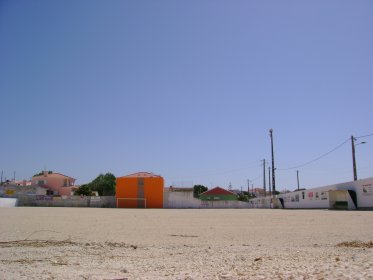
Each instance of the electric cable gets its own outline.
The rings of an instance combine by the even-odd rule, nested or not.
[[[319,160],[333,152],[341,147],[349,141],[350,141],[350,138],[347,138],[346,140],[331,150],[326,153],[325,153],[314,159],[305,163],[292,167],[288,168],[276,168],[276,170],[280,170],[282,171],[294,169],[306,166]]]
[[[361,136],[355,137],[355,139],[363,138],[373,136],[373,133],[370,134]]]

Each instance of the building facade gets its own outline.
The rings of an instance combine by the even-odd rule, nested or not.
[[[163,177],[147,172],[140,172],[133,174],[116,178],[116,192],[117,208],[163,208],[163,199],[164,181]]]

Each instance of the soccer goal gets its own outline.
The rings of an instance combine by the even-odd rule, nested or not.
[[[117,208],[146,208],[146,199],[144,198],[117,198],[116,200]]]

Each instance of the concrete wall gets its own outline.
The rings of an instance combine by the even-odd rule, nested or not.
[[[7,207],[5,208],[11,207],[15,207],[17,204],[17,199],[15,198],[1,198],[0,196],[0,208],[3,207]]]
[[[201,207],[199,208],[215,208],[217,209],[224,208],[243,209],[241,208],[247,209],[245,208],[250,208],[250,206],[248,202],[238,201],[231,201],[227,200],[229,201],[202,201]]]
[[[42,195],[20,195],[18,198],[18,206],[52,207],[81,207],[116,208],[116,199],[114,196],[94,197],[79,196],[63,197],[57,197]],[[164,192],[163,202],[164,200],[163,208],[181,209],[186,208],[250,208],[251,204],[247,202],[237,201],[203,201],[193,197],[193,192],[176,191],[174,192]]]
[[[81,197],[80,196],[62,197],[43,196],[29,195],[22,195],[24,196],[19,196],[18,201],[18,206],[25,206],[48,207],[87,207],[108,208],[112,208],[116,207],[116,200],[114,196],[90,197],[85,196]]]
[[[174,208],[178,209],[183,208],[248,208],[250,207],[249,203],[240,201],[209,201],[197,199],[193,197],[193,191],[186,192],[188,191],[176,191],[174,192],[170,191],[165,191],[164,194],[164,208]]]
[[[163,194],[163,199],[164,205],[163,203],[163,208],[200,208],[201,202],[202,201],[193,197],[193,192],[191,191],[165,191]]]
[[[6,185],[0,186],[0,197],[3,197],[16,198],[21,195],[45,195],[46,193],[46,189],[39,186],[21,186],[9,184],[10,185]]]

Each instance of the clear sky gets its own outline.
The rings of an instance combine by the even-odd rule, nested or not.
[[[203,184],[210,188],[214,186],[247,188],[247,179],[252,180],[255,187],[263,186],[261,159],[270,160],[270,144],[269,129],[273,127],[277,189],[296,189],[296,169],[299,169],[300,186],[308,188],[352,180],[351,142],[347,142],[330,154],[308,165],[288,170],[281,170],[308,162],[333,149],[353,135],[358,136],[373,134],[373,2],[366,0],[260,1],[91,1],[0,1],[0,168],[9,179],[16,170],[16,179],[27,179],[44,168],[77,178],[77,184],[89,182],[100,173],[111,172],[118,177],[140,171],[149,171],[163,176],[167,184]],[[373,136],[359,139],[368,143],[356,147],[358,178],[373,177]]]

